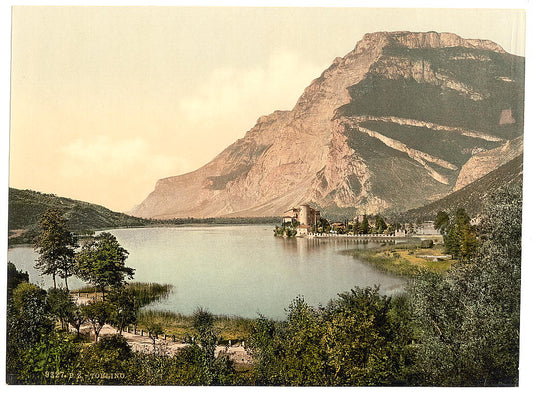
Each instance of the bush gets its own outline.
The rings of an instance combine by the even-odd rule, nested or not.
[[[405,318],[405,306],[387,296],[380,295],[377,288],[356,289],[340,294],[338,298],[331,300],[326,307],[314,308],[310,306],[301,298],[297,298],[289,305],[287,321],[277,322],[264,318],[257,319],[254,323],[249,344],[256,363],[254,370],[255,384],[262,385],[324,386],[396,385],[403,384],[406,358],[405,346],[411,342],[412,337],[405,327],[409,323]]]
[[[422,248],[433,248],[434,244],[432,240],[422,240],[421,245]]]

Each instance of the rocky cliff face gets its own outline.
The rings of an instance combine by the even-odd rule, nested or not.
[[[457,181],[454,187],[454,191],[458,190],[491,172],[506,163],[523,154],[523,137],[518,137],[505,143],[501,146],[488,151],[481,152],[472,156],[462,168],[457,179]]]
[[[503,147],[510,140],[522,134],[523,120],[524,58],[507,54],[495,43],[483,40],[467,40],[450,33],[379,32],[365,35],[352,51],[342,58],[336,58],[328,69],[308,86],[291,111],[278,111],[258,119],[257,124],[241,139],[232,144],[205,166],[191,173],[159,180],[153,192],[129,213],[137,216],[157,218],[231,216],[264,216],[279,215],[289,207],[308,202],[327,211],[349,207],[368,213],[392,209],[404,209],[416,207],[452,192],[459,178],[460,184],[475,179],[464,166],[473,155]]]

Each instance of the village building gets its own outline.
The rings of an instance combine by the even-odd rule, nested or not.
[[[294,224],[297,220],[298,222],[299,212],[299,208],[291,208],[283,213],[282,219],[282,223],[285,224]]]
[[[434,228],[434,221],[424,221],[421,226],[417,228],[416,233],[418,235],[440,235],[440,234],[439,230]]]
[[[403,229],[396,229],[394,232],[394,236],[397,237],[403,237],[407,236],[407,232],[404,227]]]
[[[296,208],[292,208],[288,210],[283,213],[283,224],[294,224],[298,222],[300,226],[315,226],[319,224],[320,220],[320,211],[312,208],[307,204],[303,204]]]
[[[308,225],[299,225],[296,229],[296,235],[298,236],[302,236],[310,234],[312,231],[311,227]]]

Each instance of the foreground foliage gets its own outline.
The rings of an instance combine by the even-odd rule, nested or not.
[[[216,326],[217,318],[201,308],[190,319],[189,346],[173,355],[155,343],[151,353],[134,352],[121,335],[106,336],[93,343],[59,329],[57,322],[75,321],[80,310],[73,305],[68,293],[57,289],[44,290],[27,282],[27,276],[9,264],[6,362],[8,384],[110,384],[133,385],[283,385],[306,386],[397,386],[401,385],[442,386],[514,386],[518,384],[519,327],[520,320],[521,190],[517,188],[496,192],[484,212],[476,240],[477,246],[444,274],[422,272],[412,280],[404,293],[393,295],[381,295],[378,288],[356,288],[340,294],[325,306],[313,307],[299,296],[288,307],[286,321],[275,321],[262,317],[251,322],[246,343],[255,361],[248,371],[237,368],[225,353],[215,357],[214,349],[221,341],[221,330]],[[135,294],[119,286],[118,292],[109,292],[107,301],[98,301],[81,309],[96,331],[106,321],[119,327],[133,317],[116,313],[123,307],[131,306]]]
[[[254,370],[256,384],[269,385],[325,386],[393,385],[406,384],[406,377],[403,372],[410,356],[406,357],[397,349],[406,349],[408,343],[404,341],[410,337],[407,327],[398,319],[405,314],[405,303],[402,297],[393,298],[380,295],[377,287],[376,288],[354,289],[349,292],[341,294],[326,307],[316,309],[308,305],[303,298],[296,298],[289,307],[287,322],[277,322],[264,318],[259,318],[253,328],[250,345],[257,364]]]
[[[482,244],[474,258],[458,264],[445,276],[426,274],[414,281],[409,290],[413,307],[413,316],[420,326],[420,337],[417,364],[422,382],[431,385],[518,385],[520,303],[521,243],[521,191],[513,188],[510,192],[497,192],[492,197],[492,203],[486,208],[481,226]]]

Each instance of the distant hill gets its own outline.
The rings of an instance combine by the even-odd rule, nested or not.
[[[81,233],[99,229],[122,227],[143,226],[151,223],[151,221],[112,211],[102,206],[72,199],[30,190],[21,190],[10,187],[9,192],[8,225],[9,235],[20,234],[18,237],[10,238],[10,242],[21,243],[31,242],[36,232],[40,216],[48,209],[58,209],[64,213],[64,217],[68,220],[68,227],[72,232]],[[18,232],[14,230],[23,230]]]
[[[403,221],[414,222],[418,219],[423,220],[434,220],[439,211],[453,212],[460,208],[464,208],[471,217],[477,216],[481,211],[483,206],[483,202],[489,193],[501,187],[514,184],[522,184],[523,166],[523,157],[520,155],[502,166],[453,193],[443,198],[419,208],[409,210],[400,215],[398,219]]]
[[[49,209],[58,209],[63,212],[69,230],[78,234],[84,234],[91,233],[96,230],[125,227],[160,226],[169,226],[189,224],[198,225],[210,224],[221,225],[246,224],[278,224],[282,218],[276,217],[243,217],[207,218],[178,218],[170,220],[162,220],[144,219],[113,211],[100,205],[30,190],[21,190],[10,187],[9,192],[8,225],[9,235],[9,244],[21,244],[32,243],[37,232],[39,219],[44,212]]]

